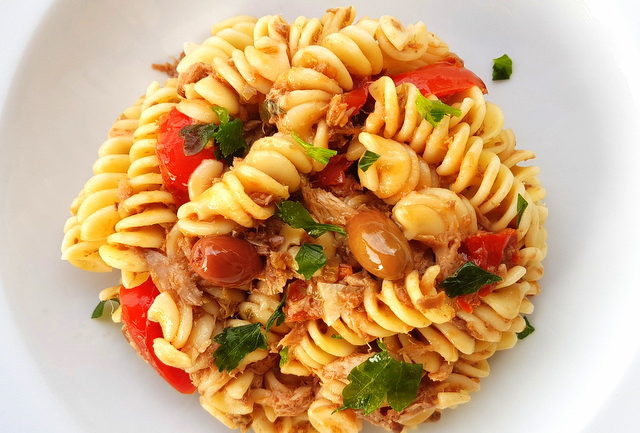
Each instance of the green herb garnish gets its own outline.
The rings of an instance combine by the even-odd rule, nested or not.
[[[91,315],[91,319],[101,318],[104,313],[104,308],[107,303],[109,303],[111,307],[111,314],[115,311],[119,305],[119,299],[115,298],[114,299],[104,300],[99,302],[94,309]]]
[[[331,338],[335,339],[344,340],[344,336],[343,338],[341,335],[335,334],[330,336],[332,337]]]
[[[219,334],[214,337],[214,341],[220,344],[213,354],[214,360],[220,372],[227,370],[231,371],[236,368],[246,355],[260,348],[267,349],[267,342],[266,338],[262,332],[260,323],[226,328]]]
[[[466,262],[453,274],[442,281],[438,286],[444,289],[447,296],[451,298],[467,294],[475,293],[483,286],[501,281],[502,277],[488,272],[471,262]]]
[[[322,246],[317,244],[303,243],[295,257],[298,267],[297,272],[305,277],[306,280],[309,280],[317,270],[323,267],[326,263],[326,258]]]
[[[525,338],[535,331],[535,329],[531,324],[526,316],[523,316],[524,319],[526,324],[525,328],[520,332],[516,334],[518,339],[521,340]]]
[[[285,317],[283,310],[284,304],[285,306],[286,297],[283,295],[281,300],[272,314],[269,318],[266,324],[265,328],[267,333],[275,323],[275,326],[279,326],[284,323]]]
[[[331,231],[345,235],[347,234],[344,229],[336,225],[326,224],[322,224],[315,221],[310,214],[301,203],[287,200],[277,205],[277,215],[280,219],[291,227],[304,229],[308,234],[314,238],[320,236],[326,232]]]
[[[332,156],[336,155],[337,151],[314,146],[314,145],[309,143],[304,140],[298,135],[296,133],[292,133],[292,136],[297,143],[305,150],[308,156],[322,164],[327,164]]]
[[[509,79],[512,74],[512,59],[506,54],[501,55],[503,56],[493,59],[493,71],[492,78],[495,82],[495,80],[502,80]]]
[[[232,119],[227,109],[221,107],[215,106],[211,108],[218,115],[219,124],[214,123],[189,125],[182,128],[179,133],[184,139],[184,144],[183,151],[186,156],[191,156],[197,154],[202,151],[211,140],[215,140],[216,146],[216,156],[220,159],[225,159],[240,154],[247,146],[246,142],[243,135],[243,123],[239,118]]]
[[[280,358],[279,363],[279,367],[282,368],[288,361],[288,355],[289,347],[283,347],[279,352]]]
[[[243,135],[243,122],[237,118],[231,120],[228,110],[222,107],[214,107],[212,108],[218,117],[220,124],[217,129],[213,134],[219,152],[224,159],[237,154],[248,146],[247,145]]]
[[[363,410],[365,415],[369,414],[380,407],[385,400],[395,411],[401,411],[414,401],[417,395],[422,375],[422,365],[403,362],[393,359],[383,345],[383,350],[375,354],[353,369],[348,376],[349,383],[342,392],[343,400],[343,406],[338,410],[350,409]]]
[[[432,100],[427,98],[422,95],[418,95],[416,102],[416,106],[419,114],[427,120],[431,125],[435,127],[438,125],[445,115],[461,116],[462,114],[461,110],[445,104],[438,100]]]
[[[380,157],[380,155],[376,153],[366,150],[362,157],[360,159],[358,163],[358,168],[364,172],[366,172]]]
[[[528,203],[526,199],[520,194],[518,194],[517,201],[517,211],[516,224],[516,228],[519,227],[520,222],[523,214],[527,207],[528,207]]]

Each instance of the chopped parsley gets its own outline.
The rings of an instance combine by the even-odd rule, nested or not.
[[[282,368],[288,361],[288,355],[289,347],[283,347],[279,352],[280,358],[279,363],[279,367]]]
[[[261,331],[261,323],[257,323],[235,327],[230,327],[226,328],[219,334],[214,337],[214,341],[220,344],[213,354],[215,364],[217,365],[219,371],[231,371],[236,368],[246,355],[260,348],[267,349],[267,342],[266,338]]]
[[[305,150],[308,156],[322,164],[327,164],[332,156],[336,155],[337,151],[330,149],[323,148],[314,146],[314,145],[303,140],[300,136],[293,132],[292,136],[297,143]]]
[[[330,338],[342,340],[345,338],[340,335],[336,334],[330,336],[332,337]]]
[[[219,159],[227,159],[233,156],[239,155],[247,146],[246,142],[243,135],[243,123],[239,118],[232,119],[227,109],[221,107],[215,106],[211,108],[217,115],[219,120],[219,124],[214,123],[189,125],[182,128],[179,133],[184,139],[184,144],[183,151],[186,156],[191,156],[197,154],[202,151],[211,140],[215,140],[216,148],[216,157]]]
[[[493,71],[492,78],[494,81],[499,80],[504,80],[509,79],[512,74],[512,66],[513,66],[511,58],[506,54],[501,55],[503,56],[493,59]]]
[[[338,410],[350,409],[363,410],[365,415],[369,414],[379,408],[385,401],[396,411],[401,411],[414,401],[417,395],[422,375],[423,368],[421,364],[415,364],[398,361],[391,357],[386,348],[382,346],[382,351],[375,354],[353,369],[348,376],[349,383],[342,392],[343,400],[343,406]]]
[[[517,201],[517,211],[516,224],[516,228],[519,227],[520,222],[523,214],[527,207],[528,207],[528,203],[526,199],[520,194],[518,194]]]
[[[418,95],[416,102],[416,106],[419,113],[424,118],[435,128],[446,115],[461,116],[462,114],[461,110],[448,105],[438,100],[432,100],[427,98],[422,95]]]
[[[268,333],[272,326],[279,326],[284,323],[285,317],[283,310],[284,305],[287,298],[283,295],[281,300],[272,314],[269,318],[266,324],[265,328]]]
[[[380,158],[379,154],[366,150],[362,157],[360,159],[358,163],[358,168],[364,172],[365,172]]]
[[[328,231],[332,231],[346,236],[345,230],[340,226],[328,224],[322,224],[315,221],[310,214],[301,203],[287,200],[280,203],[277,207],[277,215],[280,219],[291,227],[304,229],[309,235],[315,238],[323,234]]]
[[[440,282],[439,287],[443,288],[447,296],[451,298],[467,294],[475,293],[483,286],[501,281],[501,277],[486,271],[472,262],[466,262],[452,275]]]
[[[103,317],[105,306],[108,302],[111,307],[111,314],[115,311],[119,305],[119,299],[115,298],[114,299],[104,300],[99,302],[94,309],[91,315],[91,318],[94,319]]]
[[[533,325],[531,325],[531,324],[526,316],[523,316],[524,319],[526,324],[525,328],[520,332],[516,334],[518,339],[521,340],[525,338],[535,331],[535,329]]]
[[[326,263],[326,258],[322,246],[317,244],[304,243],[301,246],[295,258],[298,268],[297,272],[305,277],[306,280],[309,280],[317,270],[323,267]]]

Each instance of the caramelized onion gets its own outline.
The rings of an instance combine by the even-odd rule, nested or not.
[[[412,266],[411,250],[408,242],[396,224],[381,212],[372,210],[360,213],[350,219],[347,225],[348,239],[349,246],[354,256],[361,266],[369,272],[381,278],[392,280],[402,278]]]

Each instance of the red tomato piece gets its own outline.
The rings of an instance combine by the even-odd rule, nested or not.
[[[339,263],[338,274],[338,281],[342,280],[348,276],[353,274],[353,269],[351,265],[341,263],[340,265]]]
[[[480,78],[468,69],[464,68],[459,60],[452,58],[443,61],[428,65],[415,70],[399,74],[392,77],[396,85],[404,83],[412,83],[426,96],[433,94],[440,98],[464,91],[474,86],[478,86],[483,93],[487,93],[486,86]]]
[[[160,324],[148,320],[147,316],[148,310],[159,292],[150,277],[146,282],[132,289],[121,287],[119,297],[122,309],[122,320],[126,327],[126,331],[132,343],[141,357],[146,361],[172,386],[181,393],[190,394],[194,392],[196,388],[192,384],[188,374],[182,370],[162,363],[157,357],[153,349],[153,339],[163,337]]]
[[[353,115],[359,112],[366,102],[368,97],[368,83],[363,87],[357,88],[347,93],[343,94],[343,100],[347,105],[347,110],[351,109]]]
[[[470,260],[478,266],[488,271],[494,271],[502,263],[511,264],[516,252],[517,232],[513,229],[506,229],[497,233],[483,232],[470,236],[463,241],[462,246],[462,251],[467,257]]]
[[[459,308],[464,311],[471,314],[473,311],[473,307],[468,301],[465,296],[461,296],[456,298],[456,303]]]
[[[195,155],[189,156],[184,155],[184,139],[180,134],[181,129],[194,123],[192,119],[174,108],[160,121],[158,141],[156,150],[165,189],[171,193],[177,206],[186,203],[189,199],[187,185],[190,175],[200,164],[205,159],[214,159],[213,148],[205,149]]]
[[[307,291],[308,283],[302,280],[296,280],[288,285],[286,304],[284,310],[286,318],[286,322],[300,322],[318,319],[321,317],[317,312],[317,306],[314,306],[314,301],[312,297],[308,295]]]
[[[346,172],[355,161],[350,161],[343,154],[333,156],[323,170],[318,173],[317,183],[320,187],[341,186],[346,182],[347,178]]]

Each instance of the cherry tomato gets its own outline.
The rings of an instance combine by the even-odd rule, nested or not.
[[[263,264],[254,246],[245,240],[226,235],[206,236],[197,241],[192,250],[191,259],[191,265],[194,271],[203,278],[217,285],[225,287],[240,287],[252,281],[260,272],[263,268]]]
[[[187,185],[190,175],[200,164],[205,159],[214,159],[213,148],[204,149],[196,155],[188,156],[184,155],[184,139],[180,134],[181,129],[194,123],[192,119],[174,108],[161,120],[159,127],[159,135],[156,150],[165,189],[173,195],[175,201],[178,206],[189,201]]]
[[[505,229],[499,233],[481,232],[468,237],[463,241],[461,251],[470,260],[483,269],[490,271],[495,271],[499,265],[503,263],[510,264],[514,257],[516,251],[517,233],[515,229]]]
[[[363,268],[378,277],[393,280],[404,277],[406,273],[413,265],[411,251],[407,240],[394,222],[381,212],[370,210],[358,214],[350,219],[347,225],[348,243],[353,255]]]
[[[474,86],[478,86],[485,94],[487,91],[486,86],[480,78],[468,69],[462,67],[461,63],[450,60],[439,62],[425,66],[415,70],[399,74],[392,77],[396,85],[404,83],[412,83],[426,96],[433,94],[440,98],[464,91]]]
[[[153,349],[153,340],[163,336],[160,324],[147,320],[148,309],[159,292],[153,281],[149,278],[146,282],[132,289],[121,287],[119,295],[122,311],[122,320],[126,327],[126,331],[132,343],[142,358],[150,364],[158,373],[162,377],[179,392],[187,394],[193,393],[195,389],[187,373],[177,368],[166,365],[157,358]]]
[[[343,155],[335,155],[330,159],[328,164],[325,166],[323,170],[318,173],[317,184],[321,187],[339,186],[344,184],[347,179],[346,172],[355,161],[350,161]]]

